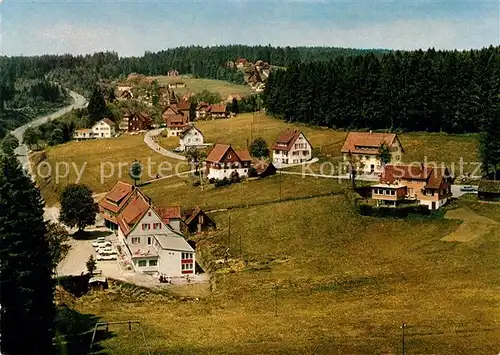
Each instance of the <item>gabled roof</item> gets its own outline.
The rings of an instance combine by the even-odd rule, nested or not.
[[[198,206],[197,207],[190,209],[185,210],[183,214],[183,219],[185,224],[188,225],[200,214],[202,214],[207,218],[214,224],[216,223]]]
[[[209,109],[211,113],[224,113],[228,110],[227,109],[225,104],[212,104]]]
[[[181,214],[180,207],[178,206],[170,206],[166,207],[155,207],[155,210],[164,223],[169,224],[170,220],[173,219],[179,219],[181,218]]]
[[[199,102],[196,108],[198,110],[202,108],[208,108],[209,106],[209,104],[205,102]]]
[[[479,182],[478,188],[478,192],[495,193],[500,193],[500,181],[483,179]]]
[[[133,228],[142,218],[150,208],[150,201],[148,201],[142,193],[135,193],[129,200],[129,201],[123,210],[117,217],[117,221],[124,235],[128,235]]]
[[[179,110],[176,104],[170,104],[162,111],[162,115],[164,115],[169,109],[173,111],[173,114],[176,115],[180,114]]]
[[[110,192],[98,203],[100,207],[105,209],[116,213],[120,211],[127,201],[134,189],[135,188],[131,185],[122,181],[118,181],[114,186]]]
[[[272,148],[273,150],[290,151],[290,150],[295,142],[299,137],[299,136],[303,133],[297,130],[285,129],[287,130],[282,131],[274,143],[273,142]],[[305,135],[303,135],[307,142],[310,144]]]
[[[198,131],[201,136],[204,137],[203,133],[197,128],[193,125],[188,125],[188,126],[184,128],[180,134],[181,139],[182,137],[190,131],[194,129],[194,130]]]
[[[238,101],[242,100],[242,98],[240,94],[230,94],[227,99],[227,101],[233,101],[231,100],[236,99]]]
[[[238,152],[234,151],[230,145],[220,144],[216,144],[212,149],[208,155],[205,161],[219,163],[229,149],[233,150],[240,161],[251,161],[251,157],[249,153],[246,149],[239,151]]]
[[[347,153],[349,152],[354,153],[371,155],[375,154],[379,154],[379,147],[385,142],[390,148],[397,138],[398,139],[396,134],[392,133],[354,132],[350,132],[347,136],[343,146],[341,150],[342,153]],[[401,150],[404,152],[404,149]]]
[[[114,123],[111,119],[107,118],[105,118],[101,121],[109,125],[109,126],[113,126],[115,125],[115,121]]]
[[[167,126],[181,126],[186,125],[188,121],[187,117],[183,115],[178,114],[176,115],[168,115],[166,116],[165,121],[167,124]]]
[[[425,188],[432,189],[442,189],[450,186],[450,179],[452,179],[447,168],[441,167],[433,167],[421,165],[394,165],[390,164],[385,166],[379,181],[382,183],[386,183],[390,184],[394,183],[398,180],[419,180],[426,183]]]
[[[181,101],[177,104],[177,108],[180,112],[181,111],[189,110],[191,107],[191,103],[188,101]]]

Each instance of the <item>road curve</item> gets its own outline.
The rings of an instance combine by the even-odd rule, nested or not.
[[[23,134],[28,127],[35,127],[45,123],[49,121],[59,117],[73,109],[77,109],[85,107],[88,101],[82,96],[76,92],[70,91],[70,94],[73,100],[72,104],[62,108],[55,112],[51,114],[44,116],[38,118],[24,125],[17,128],[11,132],[19,141],[20,145],[15,151],[16,154],[22,166],[26,169],[28,169],[28,150],[26,145],[21,143]]]
[[[154,151],[164,156],[179,160],[186,160],[186,157],[183,156],[172,152],[168,150],[163,148],[157,143],[153,140],[153,137],[161,134],[162,129],[160,128],[161,129],[156,129],[148,131],[146,133],[144,137],[144,142]]]

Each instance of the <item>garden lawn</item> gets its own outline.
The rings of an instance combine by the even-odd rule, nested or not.
[[[139,183],[155,178],[156,174],[165,175],[175,174],[176,170],[181,171],[188,171],[187,163],[163,156],[150,149],[143,141],[143,135],[123,135],[117,138],[109,139],[98,139],[79,142],[75,141],[47,148],[47,159],[34,170],[38,174],[37,181],[48,206],[57,204],[58,195],[67,184],[72,183],[88,184],[95,194],[109,191],[118,180],[132,182],[128,170],[131,163],[136,159],[144,165],[143,176]],[[83,171],[80,180],[76,180],[78,175],[75,170],[75,166],[77,171]],[[66,164],[70,169],[66,174]],[[158,167],[163,163],[161,172]],[[59,174],[56,173],[59,166]]]

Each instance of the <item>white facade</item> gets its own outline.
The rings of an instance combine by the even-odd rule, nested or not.
[[[438,209],[445,205],[447,203],[448,199],[449,198],[443,198],[445,199],[437,200],[426,200],[420,199],[419,202],[420,205],[426,205],[431,211],[433,208],[433,203],[435,204],[434,209]]]
[[[110,138],[114,136],[116,132],[115,131],[115,126],[114,124],[112,125],[108,123],[104,120],[102,120],[98,122],[92,127],[92,131],[93,133],[95,138]]]
[[[167,127],[167,135],[168,137],[179,136],[185,127]]]
[[[302,133],[300,133],[297,139],[291,146],[289,151],[283,150],[273,150],[273,163],[279,164],[295,164],[304,162],[312,159],[312,148],[310,144]]]
[[[74,133],[73,138],[77,140],[94,139],[93,132],[91,129],[81,129],[79,130],[75,130]]]
[[[208,176],[207,174],[208,179],[214,178],[215,179],[222,179],[225,177],[229,179],[231,175],[234,171],[238,172],[238,173],[240,177],[244,177],[248,176],[248,168],[209,168],[208,171]]]
[[[352,153],[352,156],[358,166],[357,169],[358,174],[379,174],[383,172],[384,168],[378,154],[368,154]],[[401,163],[402,155],[402,147],[398,139],[395,139],[394,144],[390,147],[391,153],[391,159],[390,164],[396,164]],[[348,166],[349,158],[349,153],[343,153],[343,159],[346,167]]]
[[[191,127],[180,139],[180,149],[183,151],[187,150],[192,147],[196,147],[203,146],[204,144],[204,138],[200,130],[195,127]]]
[[[134,227],[126,237],[120,228],[118,230],[118,239],[124,245],[128,255],[132,260],[135,270],[140,272],[152,274],[158,273],[171,277],[176,277],[194,274],[195,262],[195,251],[186,241],[179,232],[175,232],[174,229],[180,229],[180,220],[173,220],[172,227],[166,225],[151,207]]]

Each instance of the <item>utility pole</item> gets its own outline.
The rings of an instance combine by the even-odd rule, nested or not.
[[[407,326],[406,323],[403,323],[401,327],[402,329],[402,354],[405,355],[405,327]]]
[[[279,179],[279,199],[281,203],[282,197],[282,173],[280,168],[279,172],[280,170]]]
[[[231,239],[230,232],[230,209],[228,209],[228,248],[230,248],[230,243]]]
[[[275,285],[275,317],[279,316],[278,315],[278,302],[277,291],[278,287],[279,286]]]

